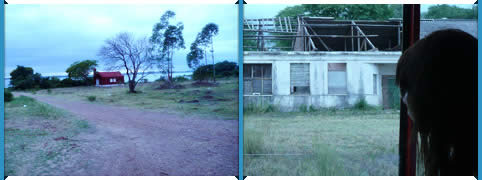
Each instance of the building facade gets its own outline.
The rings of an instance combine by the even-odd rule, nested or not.
[[[395,84],[396,65],[401,54],[402,22],[396,19],[387,21],[340,21],[324,17],[312,17],[248,19],[244,22],[244,30],[248,33],[244,37],[245,43],[251,46],[244,46],[243,82],[244,100],[244,106],[258,106],[273,105],[285,111],[291,111],[303,108],[337,107],[342,108],[351,106],[363,99],[369,104],[387,109],[399,107],[400,100],[399,91]],[[450,28],[465,27],[463,30],[477,37],[476,20],[421,20],[421,38],[437,30]],[[277,42],[278,46],[271,46]]]
[[[243,79],[244,101],[246,105],[257,105],[272,104],[284,110],[295,110],[300,107],[346,107],[352,105],[363,97],[369,104],[388,108],[393,107],[396,96],[390,96],[396,88],[394,86],[396,64],[402,52],[296,52],[244,52]]]

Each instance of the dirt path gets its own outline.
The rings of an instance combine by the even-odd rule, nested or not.
[[[238,165],[238,120],[210,120],[195,118],[187,118],[165,113],[145,111],[131,108],[112,106],[86,102],[72,101],[49,96],[34,95],[25,93],[14,93],[15,96],[23,95],[31,97],[48,104],[71,112],[87,120],[95,129],[91,132],[79,134],[75,140],[80,142],[80,154],[74,154],[80,162],[74,162],[59,169],[58,175],[149,175],[155,176],[164,175],[219,175],[232,176],[237,175]]]

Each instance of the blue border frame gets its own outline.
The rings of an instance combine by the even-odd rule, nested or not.
[[[238,153],[239,153],[238,159],[239,163],[239,170],[238,179],[244,179],[243,170],[243,133],[244,129],[243,114],[243,74],[242,76],[243,68],[243,23],[244,9],[243,11],[244,1],[240,0],[238,6],[238,63],[239,70],[238,79],[238,88],[239,94],[238,99],[239,97],[238,105],[239,111],[238,109],[239,117],[238,132],[239,138],[239,149]]]
[[[0,8],[0,17],[1,21],[0,26],[0,41],[2,44],[0,50],[0,75],[2,82],[1,84],[0,82],[0,92],[2,95],[0,99],[1,107],[2,110],[0,114],[1,123],[0,128],[0,144],[2,148],[0,148],[1,157],[0,168],[1,173],[2,177],[5,177],[4,170],[4,117],[4,85],[4,77],[5,51],[5,8],[4,3],[0,3],[2,4]]]
[[[482,92],[481,88],[482,80],[482,74],[480,73],[479,72],[482,68],[481,57],[480,53],[482,52],[482,44],[479,40],[478,43],[478,73],[477,71],[478,80],[477,84],[478,90],[478,109],[477,107],[478,115],[478,128],[477,133],[481,128],[481,121],[480,123],[481,117],[482,108],[481,104],[482,100],[481,93]],[[481,135],[482,134],[478,133],[478,164],[478,171],[477,175],[480,175],[481,171],[480,163],[482,159],[480,155],[481,149],[480,150],[481,139]],[[480,38],[482,25],[481,24],[480,13],[481,15],[482,11],[479,6],[478,9],[478,39]]]

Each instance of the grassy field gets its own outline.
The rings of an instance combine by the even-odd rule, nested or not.
[[[76,158],[68,155],[72,151],[77,151],[78,145],[73,141],[78,133],[93,130],[86,121],[79,119],[64,111],[55,108],[46,104],[40,103],[33,99],[25,96],[15,97],[13,101],[5,103],[5,176],[20,175],[51,175],[52,172],[58,173],[61,164],[72,164],[66,163]],[[82,166],[87,164],[76,164],[76,166]]]
[[[264,175],[268,176],[273,175],[360,175],[398,175],[398,149],[399,117],[398,113],[379,110],[360,111],[356,110],[321,110],[314,112],[276,112],[260,113],[252,112],[244,114],[244,171],[247,176]]]
[[[48,90],[41,90],[36,92],[37,94],[58,96],[68,99],[79,100],[89,102],[132,107],[144,109],[174,112],[184,115],[206,116],[224,119],[237,120],[238,114],[238,82],[236,78],[218,80],[219,85],[210,87],[200,86],[193,86],[191,81],[187,81],[180,83],[186,88],[180,89],[156,89],[160,86],[159,82],[140,84],[135,89],[141,93],[127,93],[128,89],[127,85],[123,86],[99,88],[93,86],[85,87],[59,88]]]

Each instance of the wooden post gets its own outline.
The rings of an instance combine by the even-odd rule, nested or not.
[[[404,176],[412,176],[416,175],[416,135],[411,134],[411,129],[413,126],[412,122],[409,118],[407,112],[407,107],[400,98],[400,121],[399,144],[399,175]],[[403,33],[402,52],[409,48],[413,44],[419,39],[420,33],[420,4],[404,4],[403,7]]]
[[[357,51],[360,51],[360,38],[358,37],[357,40]],[[358,30],[357,32],[357,36],[359,36],[359,35],[360,34]]]
[[[354,50],[354,38],[352,37],[351,40],[351,46],[353,52]],[[353,36],[354,36],[354,29],[352,25],[351,27],[351,36]],[[354,24],[353,20],[352,23],[353,24]]]

